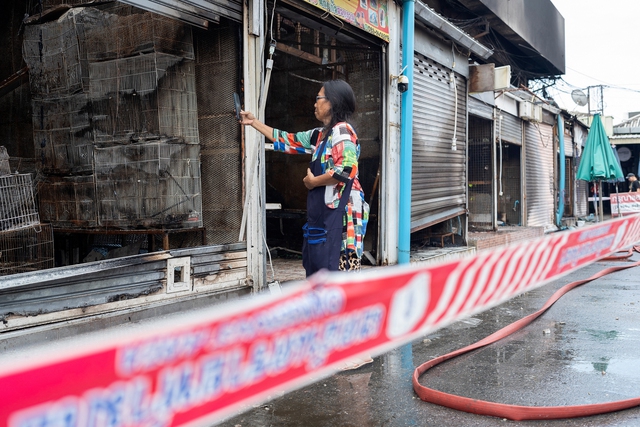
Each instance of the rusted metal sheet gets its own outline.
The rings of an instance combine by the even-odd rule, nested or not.
[[[160,291],[163,286],[167,253],[151,254],[109,260],[83,265],[38,271],[26,274],[20,274],[3,277],[0,287],[0,318],[4,319],[10,315],[31,316],[82,307],[92,306]]]
[[[490,91],[494,91],[494,80],[495,64],[491,63],[490,64],[474,65],[469,65],[469,92],[474,93]]]
[[[5,276],[0,284],[0,320],[4,321],[5,330],[13,328],[12,319],[21,318],[17,323],[35,325],[45,321],[51,321],[53,315],[56,321],[83,315],[78,310],[100,312],[99,306],[109,311],[139,307],[152,301],[166,303],[198,293],[218,292],[246,286],[246,243],[205,246],[118,258],[59,268]],[[180,294],[166,294],[167,259],[189,257],[191,272],[191,286]],[[23,316],[36,316],[28,320]]]
[[[121,0],[121,1],[170,17],[174,18],[205,29],[209,27],[209,22],[219,22],[220,15],[238,22],[242,21],[242,2],[235,0]]]

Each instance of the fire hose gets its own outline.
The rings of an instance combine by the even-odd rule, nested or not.
[[[539,310],[505,327],[475,343],[426,362],[416,368],[413,375],[413,386],[420,399],[424,401],[457,410],[482,415],[486,415],[519,421],[523,420],[562,419],[589,416],[617,411],[634,407],[640,405],[640,397],[604,403],[567,406],[525,406],[505,404],[469,398],[443,392],[421,385],[418,379],[429,369],[445,361],[498,341],[530,324],[547,310],[561,297],[569,291],[577,287],[611,273],[633,267],[640,266],[640,261],[628,265],[609,267],[586,279],[575,281],[563,286],[553,294]],[[627,252],[612,255],[602,260],[618,260],[627,259],[633,254],[633,250],[640,252],[640,247],[636,246]]]

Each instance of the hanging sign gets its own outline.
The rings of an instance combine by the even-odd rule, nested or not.
[[[611,193],[610,198],[611,212],[613,217],[630,215],[640,213],[640,193],[636,192],[628,192],[626,193]]]
[[[388,4],[387,0],[304,0],[307,2],[325,11],[330,13],[348,23],[376,36],[389,43],[388,10]]]

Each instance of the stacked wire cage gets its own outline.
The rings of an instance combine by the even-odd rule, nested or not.
[[[41,224],[34,197],[31,175],[27,174],[11,174],[8,165],[8,157],[4,148],[0,146],[0,276],[50,268],[54,267],[53,242],[52,227],[47,224]]]
[[[24,39],[24,57],[29,67],[32,97],[34,140],[39,175],[38,190],[42,220],[64,229],[118,228],[124,230],[142,228],[193,228],[202,226],[202,208],[199,143],[193,44],[190,27],[176,21],[117,2],[109,2],[90,7],[70,9],[57,20],[26,27]]]

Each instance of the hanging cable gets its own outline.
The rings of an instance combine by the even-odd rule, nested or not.
[[[501,111],[502,110],[498,109],[498,133],[499,155],[499,196],[503,196],[502,179],[503,165],[502,140],[501,136],[502,126],[502,116]]]
[[[454,48],[455,46],[452,42],[452,69],[450,75],[450,84],[453,85],[454,95],[454,124],[452,141],[451,148],[452,152],[457,150],[456,142],[457,144],[457,127],[458,105],[458,100],[457,85],[455,81],[454,68],[455,70],[455,53]]]
[[[275,18],[275,14],[276,2],[274,1],[269,28],[270,36],[268,55],[265,67],[264,79],[261,85],[261,92],[259,98],[259,105],[257,115],[260,120],[264,121],[266,102],[270,81],[271,72],[273,68],[273,56],[276,46],[276,41],[273,36],[273,25]],[[252,192],[252,185],[248,185],[247,192],[245,197],[244,206],[239,235],[239,241],[242,241],[245,234],[247,217],[248,207]],[[258,155],[256,150],[256,154],[252,153],[249,159],[249,164],[247,182],[252,184],[254,173],[260,173],[256,170],[259,165],[258,160]],[[263,228],[261,237],[269,254],[269,261],[272,272],[272,278],[275,282],[275,274],[270,252],[267,244],[265,231]],[[260,207],[264,206],[260,192],[258,195],[258,203]]]

